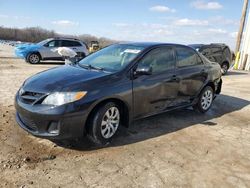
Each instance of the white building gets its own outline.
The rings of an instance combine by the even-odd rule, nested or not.
[[[245,63],[246,63],[245,70],[250,70],[250,14],[248,11],[248,15],[247,17],[245,26],[245,30],[241,43],[240,57],[239,62],[236,68],[243,68],[244,64]]]

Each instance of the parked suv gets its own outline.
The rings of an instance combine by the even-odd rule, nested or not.
[[[209,60],[193,49],[187,46],[175,44],[153,43],[123,43],[109,46],[98,51],[88,56],[75,64],[60,66],[37,74],[26,80],[16,95],[15,99],[16,115],[16,119],[20,126],[27,131],[36,136],[51,139],[61,139],[83,137],[86,133],[95,143],[102,144],[109,143],[121,125],[128,126],[131,121],[153,115],[179,108],[185,108],[191,106],[203,113],[209,110],[216,95],[220,93],[222,83],[220,66],[216,63]]]
[[[57,49],[59,47],[66,47],[70,48],[76,52],[78,57],[82,59],[83,58],[89,54],[88,50],[87,45],[83,42],[77,39],[65,38],[51,38],[42,41],[36,44],[32,44],[18,45],[15,50],[16,55],[19,57],[23,58],[28,62],[32,64],[36,64],[40,62],[42,60],[64,60],[63,57],[58,54]]]
[[[196,44],[188,45],[195,49],[209,59],[210,61],[219,63],[221,67],[222,73],[224,75],[226,74],[228,70],[231,66],[233,62],[233,54],[232,54],[230,49],[227,45],[218,43],[214,43],[210,44]]]

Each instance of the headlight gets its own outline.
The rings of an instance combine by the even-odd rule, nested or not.
[[[80,92],[56,92],[49,95],[43,100],[42,104],[52,105],[56,105],[57,106],[72,102],[79,100],[84,97],[87,93],[86,91],[82,91]]]
[[[24,94],[25,91],[24,90],[22,86],[19,90],[19,94],[20,96]]]

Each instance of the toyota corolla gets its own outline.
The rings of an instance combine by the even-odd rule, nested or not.
[[[57,67],[37,74],[27,79],[20,88],[15,97],[16,119],[19,125],[28,132],[36,136],[53,140],[58,139],[67,139],[81,137],[88,135],[92,141],[98,144],[105,144],[111,141],[120,126],[128,126],[134,120],[179,108],[186,108],[191,106],[195,109],[203,113],[209,110],[216,96],[220,93],[222,83],[220,66],[216,63],[211,62],[198,52],[187,46],[175,44],[153,43],[122,43],[112,45],[88,56],[79,62],[74,64]]]

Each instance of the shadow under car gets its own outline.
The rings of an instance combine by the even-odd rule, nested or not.
[[[196,124],[201,124],[209,126],[214,126],[218,125],[211,120],[232,112],[237,111],[245,107],[250,104],[250,101],[235,97],[221,94],[217,97],[210,110],[206,114],[202,114],[195,111],[191,108],[184,109],[172,111],[153,116],[140,120],[138,120],[132,123],[129,128],[126,128],[121,126],[119,130],[113,140],[112,143],[104,147],[113,147],[131,144],[164,135],[170,133],[192,126]],[[100,149],[101,147],[95,145],[86,138],[82,138],[78,140],[55,142],[60,146],[76,150],[80,150],[84,151]]]

